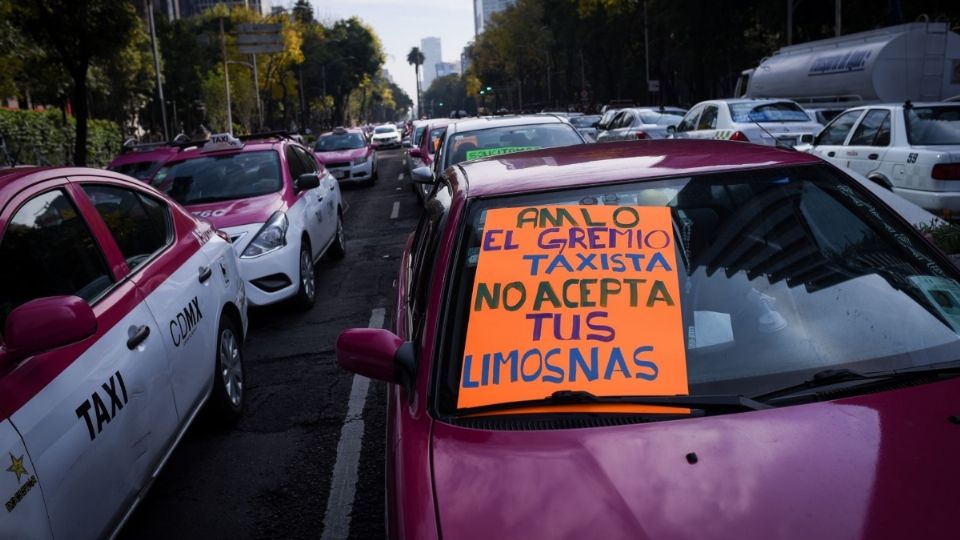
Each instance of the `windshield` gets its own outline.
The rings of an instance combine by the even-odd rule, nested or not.
[[[421,146],[422,141],[422,137],[425,130],[425,125],[420,127],[416,127],[414,131],[414,135],[412,141],[413,146],[417,147]]]
[[[951,105],[952,106],[917,107],[905,109],[904,113],[906,118],[908,140],[911,145],[960,145],[960,105]]]
[[[325,135],[320,137],[315,144],[315,150],[319,152],[325,152],[365,148],[365,143],[363,137],[357,133],[347,133],[345,134]]]
[[[758,105],[754,103],[731,103],[729,107],[733,121],[742,123],[763,122],[811,122],[810,118],[800,106],[791,102],[772,102]]]
[[[146,181],[150,179],[162,163],[161,161],[141,161],[113,166],[108,168],[109,170],[130,176],[142,181]]]
[[[583,142],[576,130],[568,124],[552,123],[521,126],[506,126],[473,131],[456,133],[444,144],[449,145],[449,151],[445,150],[445,167],[465,161],[529,150],[579,144]]]
[[[479,405],[543,398],[558,390],[586,391],[596,395],[756,395],[805,380],[813,373],[833,367],[869,371],[923,366],[960,358],[960,285],[957,270],[942,264],[913,229],[901,225],[860,186],[826,166],[812,166],[732,172],[476,201],[467,211],[464,235],[455,264],[449,327],[457,329],[445,347],[447,361],[439,364],[439,411],[444,414]]]
[[[186,205],[247,198],[279,191],[283,185],[278,155],[274,150],[237,153],[214,156],[206,156],[164,165],[150,183],[165,192],[182,205]]]
[[[390,126],[381,126],[374,129],[375,134],[394,133],[397,131],[394,127]]]
[[[593,124],[599,122],[601,116],[597,115],[590,115],[588,116],[578,116],[569,118],[570,123],[577,128],[588,128],[593,127]]]

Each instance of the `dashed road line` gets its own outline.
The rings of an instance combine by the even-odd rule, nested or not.
[[[397,181],[403,181],[405,177],[405,174],[402,172],[398,174]]]
[[[390,219],[397,219],[397,218],[399,214],[400,202],[396,200],[393,204],[392,210],[391,212]]]
[[[356,486],[358,478],[358,470],[364,430],[363,411],[369,387],[369,379],[360,375],[354,375],[348,405],[347,413],[342,426],[324,518],[324,525],[321,540],[345,540],[349,535],[351,515],[356,493]],[[384,323],[386,308],[374,308],[371,312],[368,328],[381,328]]]

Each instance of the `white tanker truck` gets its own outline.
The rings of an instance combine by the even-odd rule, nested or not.
[[[735,89],[735,97],[758,98],[790,98],[811,111],[815,111],[820,122],[825,123],[842,110],[862,104],[942,101],[954,97],[960,97],[960,35],[951,31],[946,23],[916,22],[785,47],[761,61],[757,68],[743,71]]]

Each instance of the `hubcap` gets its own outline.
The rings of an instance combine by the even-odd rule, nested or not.
[[[300,265],[301,283],[305,294],[308,299],[312,300],[315,293],[315,285],[314,270],[310,256],[306,251],[302,251],[300,259]]]
[[[241,402],[243,390],[243,373],[240,350],[236,337],[231,329],[227,328],[221,334],[219,352],[222,378],[227,395],[232,405],[236,408]]]

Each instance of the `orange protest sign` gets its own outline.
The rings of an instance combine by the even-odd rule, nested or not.
[[[688,388],[678,277],[670,209],[666,207],[603,206],[544,206],[536,207],[490,209],[486,213],[471,302],[458,397],[458,408],[543,398],[558,390],[584,390],[599,396],[642,395],[685,395]]]

